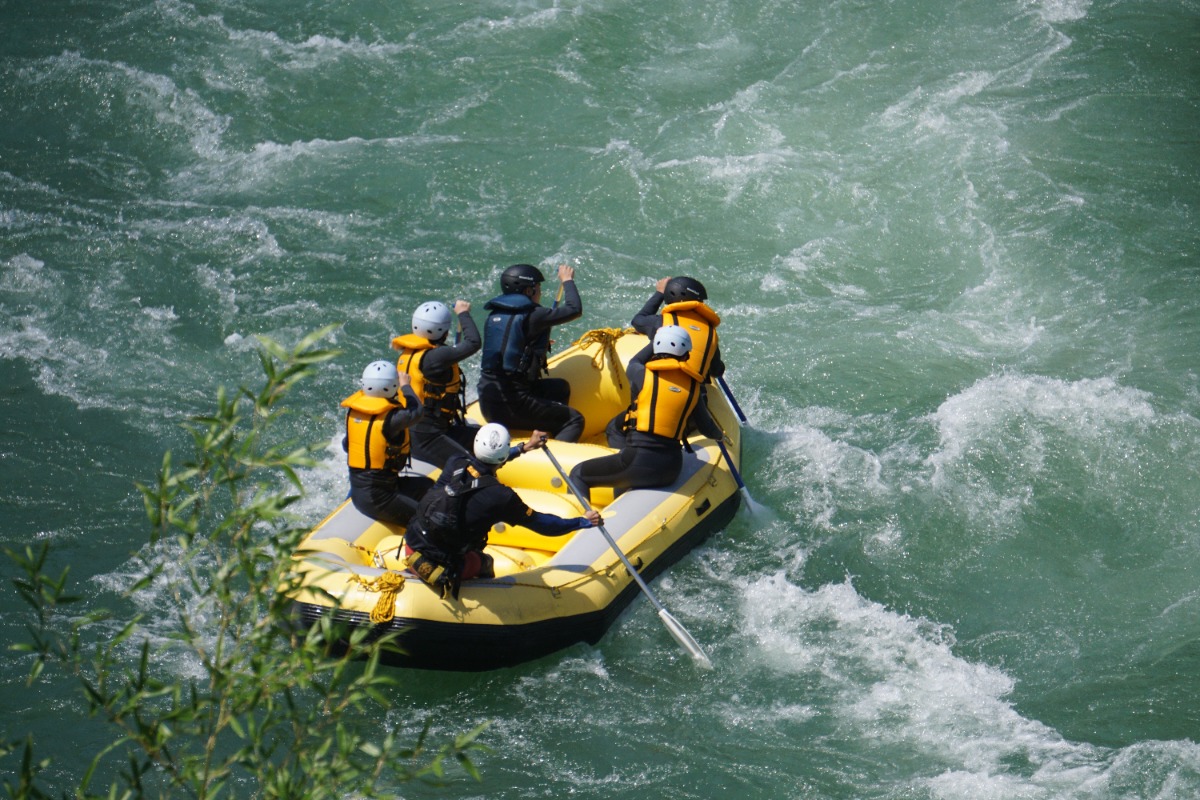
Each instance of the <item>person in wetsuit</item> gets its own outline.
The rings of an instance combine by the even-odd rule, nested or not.
[[[414,474],[402,474],[409,466],[410,453],[409,428],[422,414],[421,404],[411,388],[408,376],[399,374],[394,364],[387,361],[374,361],[365,368],[358,391],[343,400],[340,405],[347,409],[345,420],[346,431],[342,445],[347,454],[351,502],[360,512],[369,517],[385,522],[402,524],[408,521],[421,498],[433,483],[429,478]]]
[[[683,447],[689,421],[693,416],[704,436],[720,435],[720,430],[704,408],[698,411],[702,377],[688,362],[693,340],[681,326],[668,325],[657,329],[651,347],[641,350],[631,361],[627,369],[633,401],[627,410],[610,421],[606,430],[609,446],[619,449],[616,453],[582,461],[571,470],[570,480],[585,492],[596,486],[612,486],[615,495],[630,489],[668,486],[677,479],[683,465]]]
[[[546,377],[551,328],[578,319],[582,314],[582,306],[574,280],[574,267],[564,264],[557,268],[562,287],[562,300],[549,307],[540,306],[541,286],[545,279],[540,270],[529,264],[516,264],[505,269],[500,280],[502,293],[484,305],[488,315],[484,324],[481,375],[478,390],[480,410],[486,420],[521,430],[539,429],[562,441],[577,442],[584,429],[584,417],[569,405],[571,387],[566,380]]]
[[[392,338],[391,346],[401,352],[397,362],[398,371],[411,377],[413,390],[421,401],[423,414],[410,429],[413,456],[439,468],[452,456],[467,453],[480,427],[468,422],[465,416],[465,380],[459,364],[481,348],[481,337],[470,314],[470,302],[458,299],[453,308],[462,337],[452,345],[447,342],[454,319],[445,304],[437,301],[424,302],[413,312],[412,332]]]
[[[464,580],[494,577],[493,558],[484,552],[489,530],[498,522],[523,526],[545,536],[559,536],[600,524],[601,516],[592,509],[580,517],[566,518],[532,510],[513,489],[500,483],[495,474],[501,465],[525,452],[544,446],[547,439],[546,432],[535,430],[525,444],[512,446],[508,429],[497,423],[488,423],[479,430],[471,453],[453,457],[449,460],[438,481],[425,495],[407,528],[405,538],[406,565],[437,591],[457,597],[459,584]]]

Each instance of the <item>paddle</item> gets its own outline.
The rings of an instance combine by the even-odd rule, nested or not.
[[[755,504],[743,480],[728,451],[723,439],[719,438],[715,441],[722,455],[725,459],[731,474],[735,480],[743,496],[747,503],[747,507],[753,514]]]
[[[725,458],[731,474],[735,480],[744,499],[747,510],[755,517],[772,516],[773,512],[753,499],[729,453],[723,439],[715,439],[721,454]]]
[[[722,376],[718,376],[717,381],[737,415],[741,423],[747,423],[747,418],[740,407],[727,383]]]
[[[757,515],[762,507],[753,500],[737,468],[729,454],[723,439],[716,439],[717,444],[729,467],[731,473],[737,483],[740,491],[746,501],[746,505],[751,514]],[[741,423],[746,423],[747,419],[732,393],[727,383],[722,376],[718,376],[717,381],[739,419]]]
[[[618,556],[641,590],[656,609],[661,620],[675,639],[692,657],[700,666],[711,669],[713,665],[701,646],[684,627],[681,623],[672,616],[653,593],[603,524],[597,526],[612,549]],[[570,490],[586,511],[592,508],[585,495],[575,486],[548,447],[543,446],[543,450]]]

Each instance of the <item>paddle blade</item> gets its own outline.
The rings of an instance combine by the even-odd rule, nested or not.
[[[682,647],[689,653],[699,666],[705,669],[712,669],[714,666],[700,645],[683,626],[680,622],[673,617],[665,608],[661,608],[658,613],[661,619],[671,634]]]
[[[758,519],[759,521],[776,519],[776,516],[770,508],[754,500],[746,488],[743,485],[740,489],[743,499],[745,500],[744,507],[749,511],[750,515]]]

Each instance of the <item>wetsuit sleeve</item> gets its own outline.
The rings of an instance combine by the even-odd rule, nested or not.
[[[478,353],[484,343],[479,335],[479,330],[469,312],[465,311],[458,315],[458,324],[462,325],[462,340],[456,344],[447,344],[425,351],[425,355],[421,355],[421,368],[430,373],[444,372],[453,365]]]
[[[520,524],[542,535],[551,536],[560,536],[581,529],[594,527],[586,517],[564,518],[551,514],[529,510],[529,516]]]
[[[592,523],[584,517],[564,518],[530,509],[516,493],[510,490],[506,501],[498,510],[499,520],[512,525],[521,525],[545,536],[560,536],[582,528],[593,527]]]
[[[462,329],[462,338],[458,344],[439,346],[425,352],[422,361],[424,367],[434,372],[444,371],[452,365],[469,357],[480,350],[482,343],[481,337],[477,327],[468,312],[462,312],[457,316]]]
[[[725,366],[721,357],[720,348],[718,344],[709,368],[708,377],[715,379],[723,376],[725,370]]]
[[[402,435],[402,431],[416,422],[423,414],[423,406],[410,386],[404,386],[402,392],[404,405],[389,412],[384,425],[384,434],[386,438],[393,439]]]
[[[572,280],[563,282],[563,299],[556,307],[547,307],[539,306],[530,313],[528,324],[528,332],[530,337],[536,336],[554,326],[570,322],[582,316],[583,311],[580,297],[575,282]]]
[[[468,356],[476,352],[480,349],[482,342],[481,335],[474,321],[469,312],[465,311],[458,315],[459,322],[462,330],[462,339],[458,347],[463,347],[470,346],[470,351],[465,354],[464,357]]]
[[[651,345],[647,344],[631,359],[626,369],[626,377],[630,382],[632,398],[636,399],[644,384],[646,365],[653,352]]]
[[[658,311],[664,299],[664,294],[656,291],[638,313],[633,318],[630,324],[638,332],[651,337],[662,324],[662,318]]]

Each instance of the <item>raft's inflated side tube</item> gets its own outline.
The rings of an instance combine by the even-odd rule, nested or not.
[[[370,520],[345,501],[307,537],[295,555],[301,588],[290,589],[300,621],[310,624],[326,616],[375,636],[399,633],[398,649],[385,650],[385,661],[402,666],[452,670],[487,670],[529,661],[581,642],[596,643],[640,591],[606,542],[587,529],[560,537],[543,537],[518,525],[495,531],[488,538],[499,569],[496,579],[465,582],[459,600],[443,598],[405,570],[397,557],[403,528]],[[607,528],[646,581],[653,578],[731,520],[742,498],[716,444],[696,434],[691,440],[693,454],[685,457],[685,468],[673,488],[630,491],[604,511]],[[602,439],[605,422],[627,403],[628,389],[609,384],[625,375],[592,363],[602,345],[592,344],[585,353],[569,351],[551,362],[554,375],[570,374],[575,398],[599,420],[591,426]],[[567,517],[580,515],[580,508],[543,452],[533,451],[505,465],[500,474],[534,509]],[[740,428],[725,395],[709,387],[710,411],[727,433],[728,450],[735,461],[740,460]],[[611,451],[599,445],[553,442],[554,453],[568,471],[576,462]],[[609,341],[623,363],[646,344],[645,336],[628,335]],[[403,584],[385,599],[378,581],[402,576]],[[375,622],[385,601],[391,621]]]
[[[336,609],[325,603],[298,601],[295,612],[302,623],[311,625],[326,615],[353,628],[369,630],[372,638],[388,633],[399,634],[398,648],[383,650],[382,661],[400,667],[461,671],[481,671],[516,665],[558,652],[579,643],[597,644],[631,602],[642,594],[618,563],[600,573],[576,572],[575,578],[584,583],[578,588],[538,585],[546,565],[510,578],[483,582],[469,588],[464,584],[462,600],[451,606],[448,601],[437,599],[414,577],[410,577],[397,597],[395,618],[386,624],[371,623],[370,610],[379,595],[345,589],[345,606]],[[651,580],[733,519],[741,495],[735,489],[692,521],[684,534],[651,560],[645,560],[640,552],[630,554],[645,581]],[[346,586],[345,574],[334,583]]]

